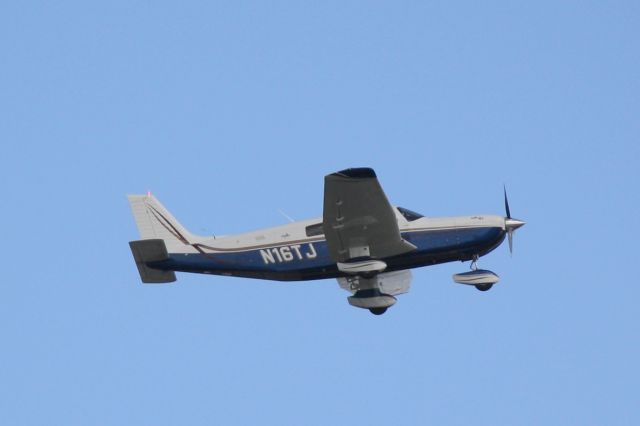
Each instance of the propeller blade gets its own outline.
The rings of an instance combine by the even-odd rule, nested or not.
[[[509,249],[511,256],[513,253],[513,229],[509,229],[508,232],[508,239]]]
[[[504,192],[504,199],[506,215],[507,218],[511,218],[510,210],[508,200],[506,189],[506,186],[503,186]]]
[[[517,219],[512,219],[506,189],[506,185],[503,187],[504,191],[504,199],[506,215],[505,220],[505,230],[507,231],[508,241],[509,248],[510,254],[513,254],[513,232],[525,224],[525,222]]]

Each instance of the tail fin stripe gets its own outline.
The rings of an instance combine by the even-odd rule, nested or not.
[[[165,217],[152,206],[148,204],[146,204],[149,208],[154,216],[163,227],[175,237],[183,243],[187,245],[190,245],[189,241],[169,222]]]

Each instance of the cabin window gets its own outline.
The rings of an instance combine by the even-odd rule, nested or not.
[[[406,220],[410,222],[421,218],[424,217],[423,215],[418,213],[401,207],[397,207],[398,210]]]
[[[318,223],[306,227],[306,235],[309,237],[324,235],[323,223]]]

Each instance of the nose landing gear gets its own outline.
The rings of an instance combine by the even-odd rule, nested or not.
[[[487,291],[492,288],[493,285],[499,281],[498,275],[493,272],[488,270],[478,269],[477,264],[479,257],[478,255],[474,255],[470,267],[471,271],[453,275],[453,279],[456,283],[474,286],[478,291]]]
[[[477,267],[477,263],[479,259],[479,257],[476,253],[476,255],[473,255],[472,262],[471,260],[470,268],[472,271],[476,271],[478,269]]]
[[[475,285],[475,288],[480,291],[484,291],[483,292],[490,290],[492,288],[493,284],[485,284],[483,285]]]

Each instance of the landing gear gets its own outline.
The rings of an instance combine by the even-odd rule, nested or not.
[[[473,255],[470,267],[470,271],[453,275],[453,280],[457,283],[473,286],[480,291],[487,291],[492,288],[493,285],[499,281],[498,275],[491,271],[482,269],[478,269],[477,264],[479,257],[478,255]]]
[[[474,286],[477,290],[485,292],[491,289],[493,285],[493,283],[490,283],[486,284],[478,284]],[[470,269],[474,272],[478,271],[477,263],[479,258],[480,257],[476,254],[477,255],[473,255],[471,264],[470,265]]]
[[[354,294],[347,298],[349,304],[355,307],[369,310],[373,315],[381,315],[385,313],[389,307],[393,306],[396,302],[396,298],[389,294],[383,293],[381,284],[383,284],[379,275],[372,278],[367,278],[362,275],[360,275],[354,279],[347,279],[348,288]]]
[[[477,264],[479,257],[477,254],[475,255],[473,255],[471,265],[470,263],[470,268],[472,271],[476,271],[478,268],[477,269]]]
[[[491,289],[493,285],[494,284],[486,284],[482,285],[475,285],[475,288],[480,291],[487,291]]]

